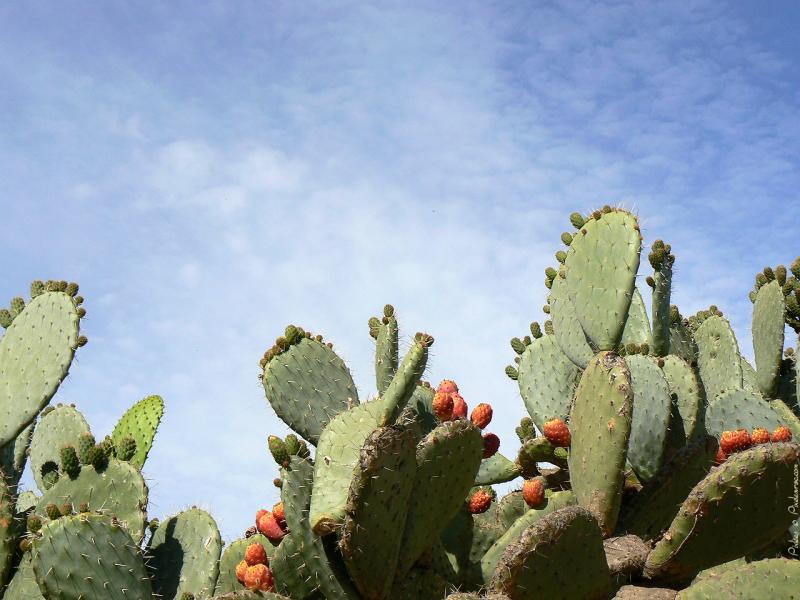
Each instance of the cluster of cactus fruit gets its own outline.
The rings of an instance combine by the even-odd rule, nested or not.
[[[649,254],[650,312],[637,285],[642,239],[635,214],[606,206],[587,217],[574,213],[553,267],[546,269],[547,320],[510,344],[517,356],[505,373],[517,383],[527,414],[516,429],[521,445],[512,460],[499,452],[500,437],[484,431],[494,416],[489,403],[478,403],[471,412],[453,379],[434,388],[423,378],[433,337],[418,332],[401,361],[397,318],[391,305],[368,323],[375,346],[376,398],[361,400],[346,364],[323,338],[291,324],[260,360],[260,378],[272,409],[295,433],[267,438],[267,446],[279,469],[280,503],[256,513],[254,526],[224,549],[212,516],[196,507],[158,522],[147,517],[147,488],[140,474],[164,409],[160,397],[148,397],[127,411],[109,437],[97,444],[81,414],[72,405],[45,409],[66,374],[75,351],[86,340],[78,334],[83,311],[75,284],[35,282],[29,303],[16,298],[0,318],[7,330],[0,343],[0,438],[3,478],[0,494],[0,571],[6,600],[168,599],[172,600],[285,598],[511,600],[534,598],[598,599],[788,597],[800,582],[800,564],[789,558],[799,549],[795,478],[800,452],[800,413],[795,351],[784,347],[785,326],[800,330],[800,261],[760,272],[752,293],[754,367],[742,355],[730,325],[715,305],[686,319],[670,301],[675,256],[670,245],[656,240]],[[40,493],[17,489],[27,459]],[[518,488],[499,498],[493,486],[510,482]]]

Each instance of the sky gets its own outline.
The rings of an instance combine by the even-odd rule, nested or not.
[[[266,449],[266,436],[290,432],[269,407],[258,379],[258,358],[290,322],[329,338],[351,369],[363,400],[376,394],[367,320],[389,302],[397,308],[404,349],[418,330],[435,336],[427,379],[455,378],[468,404],[490,402],[502,453],[513,458],[519,445],[513,430],[525,413],[516,385],[503,372],[514,356],[508,339],[526,334],[530,321],[544,319],[544,268],[552,264],[570,213],[612,204],[638,213],[647,246],[659,237],[672,244],[676,259],[673,299],[686,315],[715,303],[731,319],[744,354],[751,355],[749,293],[755,273],[800,255],[800,117],[800,6],[796,3],[688,2],[188,2],[47,2],[0,4],[0,202],[2,214],[0,299],[26,294],[32,278],[78,280],[88,313],[82,328],[88,339],[54,401],[77,404],[101,438],[127,407],[148,394],[161,394],[167,410],[145,470],[151,491],[150,515],[160,518],[195,504],[212,512],[229,542],[251,525],[256,510],[277,502],[276,467]]]

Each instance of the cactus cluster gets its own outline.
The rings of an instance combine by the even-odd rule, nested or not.
[[[500,438],[486,431],[495,410],[481,401],[471,411],[453,379],[433,387],[423,379],[433,337],[418,332],[401,360],[397,314],[390,304],[367,324],[375,345],[376,398],[361,400],[347,365],[321,336],[291,324],[261,358],[259,376],[271,408],[295,433],[268,437],[266,445],[278,468],[279,504],[256,512],[252,528],[225,548],[210,514],[195,507],[161,520],[149,520],[143,467],[164,411],[158,396],[147,397],[125,413],[110,435],[98,441],[75,406],[48,406],[84,338],[78,333],[84,312],[76,284],[33,282],[30,302],[16,297],[0,316],[7,330],[0,343],[0,469],[0,578],[6,600],[172,600],[286,598],[465,600],[695,598],[721,597],[723,592],[740,598],[787,597],[800,581],[800,564],[789,558],[798,548],[794,472],[800,458],[800,426],[795,351],[784,347],[784,325],[800,330],[800,261],[760,272],[752,293],[754,366],[744,358],[728,321],[715,305],[687,318],[670,302],[675,255],[671,246],[657,239],[648,254],[651,309],[637,286],[643,242],[636,215],[607,206],[588,215],[572,214],[554,265],[545,270],[547,320],[510,341],[516,359],[504,371],[517,385],[526,412],[517,429],[520,447],[512,459],[498,452]],[[27,460],[40,492],[19,492],[17,483]],[[520,484],[501,498],[491,486],[508,481]]]

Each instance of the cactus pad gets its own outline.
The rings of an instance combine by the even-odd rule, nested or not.
[[[564,354],[580,369],[584,369],[588,364],[594,353],[579,322],[573,305],[569,297],[565,280],[559,275],[554,279],[549,300],[555,340]]]
[[[571,506],[556,511],[542,518],[526,529],[518,539],[505,550],[497,567],[491,583],[492,589],[506,594],[513,600],[523,600],[534,597],[591,600],[605,600],[611,596],[611,580],[602,543],[603,536],[593,514],[581,507]],[[574,568],[577,563],[581,569]]]
[[[162,521],[152,536],[148,544],[148,570],[152,572],[154,592],[165,600],[180,600],[182,594],[186,592],[192,593],[196,600],[209,598],[213,595],[218,573],[220,556],[222,544],[220,534],[213,518],[206,512],[197,508],[192,508]]]
[[[758,427],[763,427],[771,431],[776,427],[783,424],[783,419],[759,394],[741,389],[724,391],[708,405],[705,418],[707,431],[712,435],[719,438],[723,431],[731,431],[742,428],[749,430]]]
[[[377,328],[375,358],[375,366],[376,382],[378,393],[382,394],[391,382],[398,367],[398,324],[393,309],[389,310],[390,305],[385,312],[391,312],[391,316],[384,314],[383,319],[377,323]]]
[[[683,433],[687,442],[704,433],[704,412],[705,408],[702,388],[691,366],[683,359],[674,355],[663,356],[662,372],[669,386],[669,390],[673,397],[674,405],[680,415]]]
[[[22,558],[16,572],[8,586],[3,596],[4,600],[45,600],[37,583],[33,569],[30,553],[25,553]]]
[[[50,400],[66,376],[78,344],[79,318],[75,301],[69,295],[59,292],[48,292],[40,295],[30,301],[7,329],[0,342],[0,447],[10,442],[29,424]]]
[[[30,462],[34,478],[40,490],[45,490],[42,472],[42,466],[49,461],[60,464],[60,449],[68,444],[77,448],[79,438],[81,434],[90,432],[89,426],[82,414],[75,407],[68,405],[59,405],[52,410],[45,411],[39,420],[32,436],[30,451]]]
[[[584,331],[594,346],[600,350],[612,350],[620,341],[633,296],[640,257],[641,238],[636,217],[625,211],[618,210],[602,214],[596,219],[589,219],[572,239],[565,263],[567,289],[578,319]]]
[[[485,582],[489,584],[503,555],[508,547],[519,539],[526,529],[544,517],[556,511],[576,503],[576,498],[570,490],[547,495],[544,505],[540,508],[527,510],[518,517],[492,545],[481,559],[481,568]]]
[[[62,505],[67,501],[77,508],[83,503],[87,503],[90,510],[116,517],[121,525],[128,531],[136,543],[140,542],[144,535],[148,490],[140,472],[128,463],[111,459],[106,468],[98,472],[93,466],[83,466],[78,477],[74,479],[63,477],[42,495],[34,511],[41,517],[45,517],[48,504]]]
[[[459,509],[472,486],[482,458],[483,442],[479,429],[466,419],[442,423],[419,443],[416,452],[417,467],[413,490],[408,505],[408,514],[398,564],[398,572],[401,576],[408,571],[423,551],[430,547]]]
[[[266,365],[262,379],[267,398],[278,416],[295,431],[309,441],[316,444],[323,429],[332,418],[349,407],[358,404],[358,396],[349,369],[333,350],[318,340],[304,338],[284,352],[276,355]]]
[[[630,372],[634,396],[633,411],[630,437],[628,445],[628,459],[640,481],[645,482],[652,478],[661,467],[667,445],[672,405],[670,390],[667,382],[655,361],[644,355],[632,355],[625,359]]]
[[[18,434],[16,438],[0,448],[0,468],[7,482],[13,485],[18,483],[23,473],[27,461],[29,448],[35,423],[34,421]]]
[[[414,485],[415,461],[415,441],[411,431],[397,426],[378,428],[368,438],[362,448],[358,468],[351,484],[344,522],[339,544],[345,563],[353,581],[366,600],[385,598],[393,582],[401,545],[407,512],[406,507]]]
[[[554,336],[546,335],[532,341],[520,358],[518,381],[519,389],[527,410],[538,429],[542,430],[545,422],[555,418],[566,420],[569,413],[573,393],[580,374],[578,369],[559,348]]]
[[[792,443],[776,443],[760,445],[732,455],[719,467],[714,469],[696,485],[683,504],[664,537],[657,543],[647,560],[643,574],[650,579],[679,584],[690,580],[701,570],[733,559],[757,550],[785,534],[794,517],[791,511],[794,491],[794,470],[800,454],[800,446]]]
[[[577,389],[569,424],[572,435],[572,443],[569,458],[569,469],[573,490],[580,505],[589,509],[597,518],[604,535],[610,535],[616,524],[622,498],[623,472],[627,456],[627,447],[630,434],[633,403],[633,395],[630,372],[625,361],[612,352],[603,352],[594,357],[584,372]]]
[[[128,409],[115,426],[112,435],[112,439],[115,445],[119,445],[125,438],[132,438],[136,445],[136,450],[129,462],[141,470],[150,450],[164,411],[164,402],[160,396],[152,395],[141,400]]]
[[[270,560],[270,567],[274,576],[276,589],[289,593],[290,589],[293,600],[302,600],[323,598],[318,588],[316,578],[309,565],[305,563],[303,542],[300,535],[289,533],[281,541]]]
[[[753,307],[752,328],[753,341],[758,387],[762,394],[769,397],[774,397],[777,387],[781,364],[784,342],[785,314],[785,307],[784,296],[781,285],[775,280],[759,288]]]
[[[248,538],[243,538],[236,540],[226,547],[219,561],[219,572],[214,592],[215,596],[231,592],[244,590],[244,586],[238,581],[235,571],[236,567],[244,558],[245,551],[250,544],[260,543],[264,548],[269,559],[275,554],[275,548],[266,536],[258,533]]]
[[[0,588],[4,587],[7,582],[11,567],[17,544],[18,527],[19,523],[15,519],[15,511],[13,491],[5,481],[0,476]]]
[[[730,325],[722,316],[712,315],[699,326],[694,335],[698,351],[697,362],[699,371],[705,390],[707,398],[712,402],[722,391],[741,389],[743,385],[743,380],[740,355],[738,345]]]
[[[621,338],[620,345],[634,344],[638,346],[645,344],[652,348],[652,336],[650,324],[644,302],[638,288],[634,288],[633,296]]]
[[[339,414],[331,420],[320,436],[314,468],[314,479],[320,492],[312,496],[310,510],[311,525],[314,531],[324,535],[333,532],[337,526],[343,522],[349,487],[360,456],[360,451],[367,438],[378,425],[382,412],[382,405],[378,400],[357,406]]]
[[[41,529],[42,537],[33,542],[32,562],[37,581],[46,597],[67,600],[83,600],[90,598],[109,600],[151,600],[152,595],[150,582],[138,547],[126,530],[118,525],[109,517],[91,514],[82,514],[77,516],[63,517],[47,524]]]
[[[489,485],[511,481],[520,475],[520,467],[498,452],[489,458],[482,460],[477,475],[476,474],[474,485]]]
[[[274,559],[276,582],[280,584],[278,591],[289,589],[293,598],[296,594],[294,584],[299,584],[303,590],[320,590],[326,598],[358,598],[358,594],[348,580],[334,552],[329,552],[323,543],[323,539],[309,528],[309,503],[319,494],[312,494],[312,488],[316,488],[314,477],[314,469],[308,460],[292,455],[289,468],[281,470],[283,484],[281,488],[281,499],[284,505],[287,526],[292,533],[283,539],[276,552]],[[293,538],[286,550],[282,549],[288,538]]]
[[[677,594],[676,600],[749,600],[757,598],[792,598],[800,586],[800,563],[795,559],[774,558],[748,563],[735,564],[718,573],[705,575]]]

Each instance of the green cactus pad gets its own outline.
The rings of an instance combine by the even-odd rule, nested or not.
[[[375,366],[376,382],[378,393],[382,394],[390,384],[398,367],[398,325],[396,317],[392,314],[391,316],[385,316],[378,326],[378,331],[376,340],[375,361]]]
[[[0,468],[7,482],[11,485],[17,485],[22,475],[27,461],[29,449],[35,422],[33,422],[19,433],[15,439],[0,447]]]
[[[743,379],[739,349],[734,334],[728,321],[718,315],[712,315],[699,326],[694,336],[698,350],[697,361],[700,377],[703,383],[707,398],[714,399],[723,391],[742,389],[743,385]]]
[[[604,535],[610,535],[615,526],[621,503],[628,442],[630,434],[633,405],[633,395],[630,372],[624,360],[612,352],[603,352],[594,357],[584,372],[577,389],[569,423],[572,437],[569,465],[572,487],[580,505],[589,509],[597,518]]]
[[[60,464],[60,449],[68,444],[77,448],[80,434],[91,432],[89,426],[82,414],[75,407],[68,405],[58,405],[40,418],[33,434],[30,447],[30,463],[34,478],[40,490],[45,490],[41,469],[45,463],[50,461]]]
[[[478,486],[483,485],[491,485],[511,481],[520,475],[520,467],[498,452],[491,457],[487,459],[482,460],[477,474],[475,480],[474,485]]]
[[[611,580],[602,543],[603,536],[595,518],[588,510],[574,505],[551,513],[527,528],[518,539],[505,550],[497,567],[491,582],[492,589],[506,594],[513,600],[524,600],[535,597],[583,600],[605,600],[611,596]]]
[[[791,511],[794,492],[794,470],[800,456],[800,446],[791,442],[760,445],[732,455],[719,467],[714,469],[694,487],[667,531],[648,557],[644,571],[645,577],[667,583],[679,584],[689,581],[701,570],[756,551],[785,534],[794,517]]]
[[[4,600],[46,600],[42,595],[34,573],[30,553],[25,553],[22,558],[16,572],[8,586],[3,596]]]
[[[430,387],[422,385],[417,385],[415,390],[407,406],[411,408],[417,413],[416,420],[420,427],[422,436],[426,435],[431,431],[439,424],[432,407],[434,395],[434,390]]]
[[[652,300],[652,342],[653,354],[657,356],[665,356],[670,352],[671,330],[671,307],[672,261],[666,260],[661,262],[654,270]]]
[[[593,345],[600,350],[612,350],[620,341],[633,296],[640,257],[641,239],[637,218],[626,211],[618,210],[603,214],[599,219],[589,219],[573,238],[565,262],[567,289],[579,322]]]
[[[276,589],[286,593],[290,593],[293,600],[319,599],[324,598],[318,588],[316,578],[309,565],[305,563],[302,536],[290,533],[283,538],[270,560],[270,568],[274,576]]]
[[[770,408],[778,415],[781,420],[781,424],[786,425],[791,431],[794,440],[796,441],[800,440],[800,420],[794,412],[781,400],[776,399],[769,402]]]
[[[670,338],[669,353],[679,357],[691,364],[696,360],[697,354],[697,347],[693,337],[690,331],[682,321],[670,324]]]
[[[151,600],[152,596],[150,581],[138,546],[123,527],[115,524],[110,517],[91,514],[82,514],[77,516],[64,517],[49,523],[41,529],[42,537],[34,541],[32,555],[33,568],[40,587],[47,598],[69,600],[103,599],[108,600]]]
[[[672,403],[670,391],[667,381],[655,361],[649,357],[641,355],[632,355],[625,359],[630,372],[634,398],[631,429],[627,457],[639,480],[645,482],[651,479],[660,469],[664,459],[669,431]]]
[[[652,336],[650,324],[644,302],[638,288],[634,288],[633,296],[623,331],[621,339],[619,343],[623,346],[632,343],[638,345],[646,344],[652,348]]]
[[[17,537],[20,532],[19,522],[15,518],[15,507],[13,491],[5,481],[0,476],[0,590],[4,587],[8,580],[17,544]]]
[[[76,508],[85,502],[91,511],[99,511],[109,516],[115,516],[138,544],[143,539],[145,526],[148,489],[140,472],[129,463],[111,459],[106,468],[99,472],[93,466],[83,466],[78,477],[74,479],[63,477],[41,496],[34,511],[41,517],[46,517],[46,506],[51,503],[60,506],[68,501]]]
[[[360,450],[367,438],[378,426],[383,407],[378,400],[357,406],[339,414],[331,420],[320,436],[314,467],[314,479],[320,491],[311,498],[310,516],[312,529],[322,535],[333,533],[338,525],[343,522],[349,487],[360,456]]]
[[[312,493],[312,488],[319,491],[318,483],[314,478],[314,469],[308,460],[292,455],[289,468],[281,470],[283,484],[281,488],[281,499],[284,505],[287,525],[292,533],[283,539],[276,552],[273,564],[277,563],[275,575],[279,593],[284,592],[293,597],[302,597],[306,591],[320,590],[325,598],[357,599],[358,594],[349,581],[337,553],[327,548],[323,543],[323,539],[309,528],[309,504],[319,492]],[[285,550],[281,550],[289,537],[293,538]],[[295,585],[301,586],[302,593],[295,592]],[[318,456],[317,462],[325,460]]]
[[[505,528],[505,532],[498,538],[481,559],[481,569],[484,581],[488,584],[492,579],[504,553],[509,546],[518,540],[526,529],[544,517],[560,509],[577,504],[575,496],[571,491],[564,491],[551,494],[547,494],[544,506],[536,509],[530,509],[525,505],[526,511],[521,514],[515,521]]]
[[[769,397],[774,397],[777,387],[782,357],[784,341],[785,315],[785,307],[784,296],[781,285],[775,280],[759,288],[753,307],[752,328],[753,346],[756,366],[758,387],[762,394]]]
[[[115,445],[120,445],[125,438],[133,438],[136,444],[136,450],[133,457],[129,462],[141,470],[145,463],[164,412],[164,402],[160,396],[152,395],[141,400],[128,409],[115,426],[112,435],[112,439]]]
[[[430,547],[458,511],[473,484],[482,459],[483,443],[480,430],[467,420],[457,420],[443,423],[424,438],[419,444],[416,451],[417,468],[413,490],[408,505],[408,514],[397,569],[399,576],[407,572],[423,552]]]
[[[743,355],[741,358],[741,365],[743,377],[743,389],[754,392],[760,393],[757,377],[756,370]]]
[[[193,593],[196,600],[208,599],[213,595],[217,578],[222,544],[220,534],[214,519],[205,511],[194,507],[162,521],[148,542],[148,569],[152,574],[154,592],[165,600],[179,600],[183,592]]]
[[[697,483],[705,477],[713,465],[718,448],[718,442],[714,437],[704,435],[703,438],[697,438],[689,445],[681,449],[643,489],[626,505],[625,512],[622,516],[623,530],[646,539],[655,539],[667,528],[677,513],[680,505]]]
[[[352,580],[365,600],[385,598],[392,585],[399,555],[407,513],[406,507],[414,485],[414,476],[416,468],[415,449],[416,445],[412,431],[395,425],[374,430],[362,447],[359,466],[351,484],[344,523],[340,536],[339,547]]]
[[[545,335],[533,341],[525,350],[520,359],[518,381],[519,389],[527,410],[538,429],[542,430],[544,422],[556,418],[566,419],[569,413],[573,393],[580,374],[578,369],[560,349],[553,335]]]
[[[668,384],[670,392],[673,397],[674,406],[677,410],[682,422],[682,430],[687,443],[704,433],[704,400],[702,387],[699,382],[692,367],[683,359],[674,355],[668,355],[660,359],[663,361],[662,372]]]
[[[758,598],[793,598],[800,586],[800,563],[795,559],[773,558],[749,563],[736,564],[721,572],[700,577],[688,587],[677,594],[676,600],[750,600]]]
[[[506,530],[520,517],[527,512],[529,508],[524,499],[521,490],[515,490],[507,494],[498,502],[497,513],[497,522],[500,527]]]
[[[573,305],[569,297],[565,280],[561,276],[557,276],[553,283],[549,297],[550,311],[552,319],[554,336],[562,352],[580,369],[584,369],[592,358],[594,353],[579,322]]]
[[[783,424],[783,418],[759,394],[741,389],[725,391],[709,403],[706,412],[706,428],[709,434],[719,438],[723,431],[731,431],[743,428],[749,431],[757,427],[762,427],[771,431],[776,427]]]
[[[235,570],[237,566],[244,558],[245,550],[252,544],[259,543],[263,546],[269,560],[275,554],[276,550],[268,538],[260,534],[255,534],[250,537],[236,540],[227,546],[220,559],[219,564],[219,571],[214,592],[215,596],[217,595],[244,590],[244,586],[238,581]]]
[[[417,333],[414,342],[408,350],[390,383],[382,394],[378,401],[382,404],[383,411],[379,423],[381,427],[394,423],[408,403],[416,390],[426,367],[429,347],[433,342],[433,338],[427,334]]]
[[[358,404],[358,395],[348,368],[333,350],[323,343],[313,339],[304,339],[290,347],[287,351],[274,356],[265,367],[262,380],[267,398],[278,416],[300,435],[312,443],[316,444],[323,429],[333,417],[350,407]]]
[[[0,430],[0,446],[9,443],[28,425],[51,399],[66,376],[78,344],[79,318],[73,297],[60,292],[46,292],[31,300],[8,328],[0,341]]]

